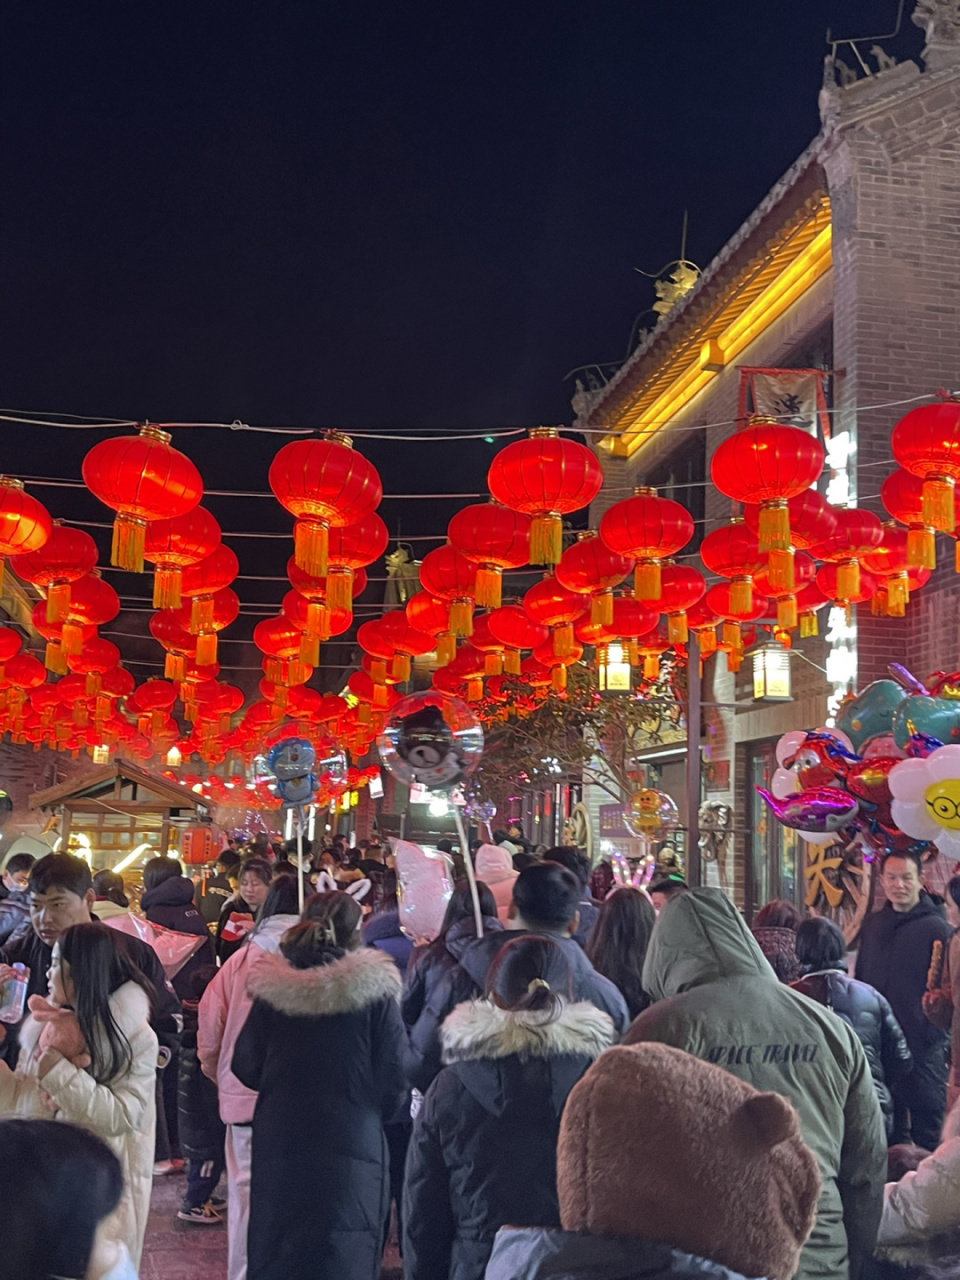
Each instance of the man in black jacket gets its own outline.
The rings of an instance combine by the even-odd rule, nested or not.
[[[893,1087],[895,1114],[891,1143],[913,1142],[932,1151],[938,1144],[944,1115],[947,1073],[947,1034],[929,1023],[923,1014],[922,1002],[937,941],[944,950],[951,932],[944,913],[922,888],[919,857],[891,853],[882,860],[881,880],[887,901],[883,909],[868,916],[861,928],[855,978],[874,987],[888,999],[913,1055],[913,1069]]]
[[[96,920],[92,910],[95,898],[90,869],[83,860],[68,854],[52,853],[36,862],[31,869],[28,883],[30,922],[0,949],[0,984],[13,975],[8,966],[21,962],[29,968],[28,995],[48,993],[47,972],[51,965],[53,947],[60,935],[74,925]],[[139,939],[115,931],[116,945],[125,949],[133,962],[149,980],[157,994],[150,1022],[161,1043],[175,1049],[182,1023],[180,1003],[168,981],[155,951]],[[16,1065],[19,1025],[8,1025],[0,1054],[12,1068]]]

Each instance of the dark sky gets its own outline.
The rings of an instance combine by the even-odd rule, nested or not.
[[[0,214],[0,401],[6,407],[124,417],[373,428],[446,427],[460,431],[570,419],[568,371],[582,363],[622,359],[633,321],[653,300],[652,285],[633,269],[653,271],[678,254],[683,210],[689,209],[688,255],[704,266],[815,134],[825,31],[868,36],[893,27],[896,0],[464,0],[440,3],[99,0],[94,4],[8,0],[0,45],[3,203]],[[478,442],[453,446],[364,445],[392,491],[479,490],[492,448]],[[262,489],[277,437],[182,432],[177,442],[199,463],[208,486]],[[77,474],[89,434],[4,429],[3,468],[17,474]],[[439,533],[453,508],[397,502],[382,510],[393,530]],[[210,505],[226,527],[289,527],[280,512],[227,499]],[[915,52],[921,34],[907,22],[896,52]]]

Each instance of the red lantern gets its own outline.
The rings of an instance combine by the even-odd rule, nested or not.
[[[635,489],[634,496],[616,503],[605,512],[600,523],[600,537],[612,551],[638,561],[635,573],[635,595],[640,601],[657,602],[661,597],[661,561],[680,551],[692,538],[694,531],[694,520],[680,503],[657,496],[654,489],[642,486]]]
[[[111,564],[138,572],[143,572],[145,535],[147,522],[185,515],[199,503],[203,493],[202,477],[190,459],[170,446],[170,435],[156,426],[146,425],[137,436],[114,437],[96,444],[85,457],[82,468],[83,479],[90,490],[100,501],[118,513],[114,523]]]
[[[327,431],[322,439],[297,440],[283,447],[272,461],[268,477],[270,487],[280,503],[297,518],[294,531],[295,557],[298,566],[313,577],[326,577],[329,528],[356,524],[376,509],[382,498],[382,486],[377,472],[368,460],[353,450],[351,438],[335,431]]]
[[[20,635],[10,627],[0,626],[0,684],[2,684],[5,677],[4,669],[7,662],[20,652],[22,641]]]
[[[407,603],[405,609],[408,621],[417,629],[436,637],[437,664],[441,667],[452,661],[456,650],[456,639],[450,628],[450,609],[448,604],[435,598],[425,591],[418,591]]]
[[[201,560],[184,568],[181,577],[181,596],[192,600],[190,625],[200,631],[209,630],[212,617],[214,595],[233,583],[239,573],[239,562],[235,553],[221,542],[210,554]]]
[[[40,502],[25,492],[23,482],[7,476],[0,476],[0,585],[2,585],[4,558],[38,551],[47,543],[52,530],[52,521],[48,511]]]
[[[26,691],[43,683],[46,678],[46,670],[41,662],[28,653],[20,652],[8,659],[4,665],[3,683],[9,687],[8,704],[15,710],[22,706]]]
[[[178,626],[197,636],[196,649],[196,664],[201,667],[207,667],[217,662],[217,633],[232,624],[239,615],[240,603],[236,594],[229,588],[224,588],[214,593],[209,607],[200,624],[194,623],[193,608],[182,605],[178,611],[168,611]]]
[[[816,565],[811,555],[801,552],[795,556],[794,567],[794,588],[791,592],[772,585],[769,572],[766,568],[757,572],[754,580],[757,591],[777,601],[777,625],[779,629],[789,632],[798,627],[799,615],[797,603],[797,592],[815,580],[816,572]]]
[[[66,660],[68,668],[75,674],[82,674],[86,677],[85,689],[87,696],[93,696],[99,693],[103,674],[117,666],[120,660],[120,649],[109,641],[96,636],[84,642],[81,653],[69,655]]]
[[[923,513],[923,481],[899,468],[886,477],[881,487],[881,500],[886,510],[894,519],[908,527],[907,551],[908,567],[912,569],[934,569],[936,565],[936,546],[934,529],[924,524]],[[960,492],[954,489],[955,524],[960,525]],[[957,556],[957,571],[960,572],[960,552]]]
[[[701,662],[716,652],[717,648],[716,628],[722,620],[720,616],[711,609],[704,599],[697,603],[692,609],[688,610],[687,619],[688,630],[694,633],[699,647]]]
[[[497,454],[488,470],[488,489],[495,500],[514,511],[533,517],[530,534],[530,561],[535,564],[557,564],[562,554],[562,516],[587,507],[599,493],[604,478],[596,457],[585,445],[559,437],[557,428],[541,427],[531,430],[528,439],[510,444]]]
[[[579,535],[578,541],[565,551],[556,570],[556,580],[564,589],[590,597],[590,621],[608,625],[613,620],[613,601],[612,588],[622,583],[634,566],[634,561],[611,551],[593,530]]]
[[[161,678],[150,678],[135,689],[134,693],[127,699],[128,708],[134,711],[138,716],[138,727],[141,734],[157,736],[165,727],[169,711],[177,700],[177,688],[171,683]]]
[[[767,566],[767,556],[760,551],[758,540],[740,519],[733,519],[726,525],[712,531],[704,537],[700,549],[701,560],[709,571],[731,581],[730,605],[734,616],[741,610],[743,619],[753,617],[753,575]]]
[[[54,622],[49,624],[46,620],[46,601],[40,600],[33,607],[31,615],[32,625],[47,642],[44,657],[44,664],[50,672],[67,675],[68,669],[62,649],[62,633],[63,623]],[[84,627],[82,631],[81,645],[96,634],[96,627]]]
[[[816,489],[808,489],[787,501],[792,546],[800,550],[808,550],[813,546],[829,538],[835,527],[835,511]],[[760,521],[760,506],[745,504],[743,510],[744,521],[751,532],[758,536]]]
[[[831,562],[837,566],[836,591],[829,592],[833,598],[850,603],[868,599],[870,594],[861,595],[859,576],[860,572],[860,559],[882,544],[883,530],[879,517],[871,512],[858,508],[842,508],[836,510],[837,525],[831,539],[813,549],[813,553],[817,558]]]
[[[484,677],[500,676],[503,672],[504,645],[492,634],[489,624],[489,614],[474,614],[474,628],[471,640],[472,646],[484,654]]]
[[[432,652],[434,648],[434,637],[412,626],[409,622],[404,611],[399,609],[386,612],[380,620],[380,631],[393,648],[391,675],[396,682],[404,683],[410,679],[411,671],[411,658]]]
[[[372,511],[359,522],[330,530],[328,537],[328,569],[326,581],[326,603],[329,608],[352,611],[352,600],[358,593],[354,588],[354,573],[375,562],[385,551],[389,541],[388,529],[382,518]]]
[[[100,578],[98,572],[94,571],[73,583],[67,617],[62,626],[61,645],[64,656],[76,655],[81,651],[84,641],[84,629],[88,627],[98,627],[112,621],[120,611],[120,600],[115,590]]]
[[[938,402],[921,406],[910,411],[895,425],[891,437],[891,447],[894,457],[901,467],[922,480],[922,523],[927,527],[952,533],[955,527],[955,483],[960,474],[960,403],[952,397]]]
[[[478,567],[476,582],[476,604],[484,608],[499,608],[502,602],[502,570],[520,568],[529,562],[531,518],[494,502],[462,508],[448,524],[448,537],[452,545]]]
[[[791,534],[788,500],[798,496],[815,484],[823,468],[824,450],[818,439],[798,427],[778,424],[771,419],[754,418],[742,429],[730,436],[717,447],[711,461],[711,477],[717,490],[736,501],[759,504],[758,538],[761,551],[791,553]],[[773,560],[770,573],[779,575],[778,584],[789,590],[793,587],[792,577],[785,561],[780,569]]]
[[[67,616],[70,597],[70,584],[89,574],[96,564],[98,556],[96,544],[91,536],[83,531],[54,523],[48,538],[39,550],[19,555],[13,566],[20,578],[48,592],[45,614],[47,622],[62,622]]]
[[[570,653],[562,657],[556,655],[551,644],[548,642],[534,649],[533,657],[539,662],[550,669],[552,689],[557,693],[563,693],[567,687],[567,667],[581,661],[583,654],[583,645],[575,643]]]
[[[883,539],[879,547],[864,556],[862,562],[864,568],[878,578],[877,589],[871,600],[871,612],[885,616],[903,617],[910,597],[910,576],[908,562],[908,532],[892,523],[884,526]],[[929,570],[920,570],[925,574],[929,575]]]
[[[728,669],[735,672],[739,669],[743,648],[741,623],[765,617],[769,610],[769,601],[748,585],[737,582],[715,584],[708,590],[705,599],[706,607],[724,620],[720,645],[728,652]],[[745,606],[744,590],[750,591],[749,604]]]
[[[144,558],[155,565],[153,597],[154,609],[178,609],[181,604],[182,571],[186,567],[198,564],[211,555],[220,543],[220,525],[204,507],[198,505],[185,515],[166,520],[153,521],[148,525],[145,538]]]
[[[164,672],[165,677],[178,682],[184,679],[187,657],[195,655],[197,640],[177,620],[173,614],[166,612],[152,614],[148,623],[151,634],[163,647],[166,653]],[[177,616],[183,616],[182,609]]]
[[[576,644],[573,623],[585,611],[582,597],[563,588],[552,575],[547,575],[527,591],[523,599],[523,609],[533,622],[550,628],[553,636],[553,650],[556,656],[563,657],[573,652]]]
[[[664,565],[661,571],[662,588],[660,606],[667,619],[667,640],[674,645],[688,643],[687,611],[702,599],[707,589],[703,576],[696,568],[669,563]]]
[[[471,634],[475,587],[478,569],[476,564],[467,559],[451,545],[447,544],[430,552],[424,557],[420,569],[420,581],[423,588],[432,596],[449,604],[450,612],[450,630],[455,636],[467,637]]]
[[[852,605],[870,600],[878,588],[877,580],[873,574],[857,565],[857,573],[856,577],[844,573],[848,563],[844,562],[839,564],[829,563],[821,565],[817,572],[816,585],[837,605],[845,607],[849,619]]]
[[[507,674],[519,675],[521,671],[520,651],[533,649],[547,640],[550,634],[548,627],[532,620],[522,607],[508,604],[484,616],[488,632],[504,647],[504,670]]]

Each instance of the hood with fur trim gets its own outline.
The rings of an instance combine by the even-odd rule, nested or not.
[[[514,1055],[532,1058],[547,1058],[565,1055],[577,1055],[593,1060],[614,1043],[616,1035],[611,1017],[588,1002],[564,1003],[559,1017],[551,1022],[544,1022],[541,1014],[525,1012],[508,1012],[483,998],[459,1004],[446,1019],[441,1028],[442,1059],[445,1065],[457,1062],[500,1059]]]
[[[347,953],[328,964],[305,970],[293,969],[281,955],[266,955],[249,977],[248,992],[253,999],[260,999],[281,1013],[296,1017],[319,1017],[356,1012],[388,997],[399,1001],[402,988],[402,979],[393,961],[386,953],[373,949],[362,949]]]

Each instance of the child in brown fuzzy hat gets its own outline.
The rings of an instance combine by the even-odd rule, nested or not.
[[[558,1147],[558,1189],[562,1229],[516,1228],[500,1231],[486,1274],[487,1280],[554,1280],[573,1275],[588,1280],[625,1280],[642,1274],[645,1280],[735,1280],[736,1276],[786,1280],[794,1274],[802,1245],[812,1230],[821,1183],[816,1160],[801,1139],[796,1110],[778,1094],[760,1092],[726,1072],[667,1045],[618,1046],[602,1054],[571,1092],[563,1116]]]

